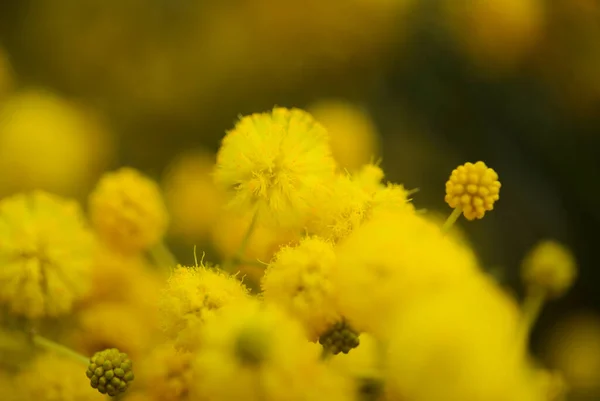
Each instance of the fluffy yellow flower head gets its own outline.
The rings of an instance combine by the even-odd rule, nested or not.
[[[429,296],[405,309],[394,319],[395,327],[391,328],[386,374],[392,399],[405,399],[413,401],[500,401],[507,400],[544,401],[533,379],[531,371],[523,356],[515,351],[515,341],[519,319],[518,307],[489,280],[469,280],[467,285]]]
[[[411,192],[404,189],[402,185],[390,183],[386,185],[381,182],[384,176],[383,171],[376,165],[370,164],[365,166],[355,174],[339,174],[331,184],[331,192],[324,196],[319,207],[313,211],[313,215],[309,225],[311,232],[322,237],[336,242],[346,237],[354,230],[380,212],[403,211],[414,211],[414,207],[409,198]]]
[[[0,175],[0,193],[5,194],[40,189],[66,196],[79,195],[88,190],[89,185],[99,172],[104,169],[112,152],[110,138],[107,132],[92,115],[76,105],[50,92],[30,89],[15,93],[7,98],[0,108],[0,171],[7,172]]]
[[[274,305],[264,305],[256,301],[239,306],[224,308],[221,314],[208,322],[202,329],[200,339],[203,345],[199,350],[193,365],[193,376],[194,384],[192,397],[196,399],[216,401],[245,400],[252,401],[309,400],[346,400],[348,387],[344,381],[319,363],[319,348],[306,340],[306,336],[300,324],[286,315]]]
[[[159,306],[163,328],[168,337],[174,341],[177,348],[187,350],[193,350],[198,347],[197,330],[219,309],[227,305],[242,303],[249,299],[248,291],[244,285],[234,277],[215,269],[207,268],[203,266],[195,267],[187,267],[179,266],[173,271],[165,289],[163,290]]]
[[[328,183],[333,176],[335,165],[329,148],[327,131],[307,113],[298,109],[275,108],[271,113],[254,114],[242,118],[236,125],[223,139],[217,158],[215,181],[231,193],[230,207],[243,212],[254,211],[258,213],[259,221],[274,225],[293,226],[300,226],[312,208],[317,206],[318,194],[326,192]]]
[[[0,302],[6,305],[11,312],[31,318],[52,317],[70,313],[74,302],[82,298],[88,292],[91,282],[91,270],[94,256],[95,242],[92,234],[86,226],[83,214],[78,204],[47,193],[37,191],[32,193],[15,195],[0,201]]]
[[[332,153],[341,168],[352,170],[356,169],[379,155],[379,133],[369,114],[355,105],[345,101],[325,100],[316,103],[308,107],[308,111],[314,116],[316,120],[323,124],[329,133]]]
[[[192,374],[191,365],[193,353],[177,351],[172,344],[168,343],[156,348],[145,358],[138,363],[139,369],[139,373],[137,378],[143,387],[144,399],[148,401],[184,401],[189,399],[189,394],[192,381]]]
[[[572,285],[577,275],[577,268],[575,259],[569,249],[562,245],[554,241],[545,240],[541,242],[534,248],[529,253],[523,261],[521,273],[524,282],[531,287],[537,287],[547,291],[551,296],[558,297],[565,293]]]
[[[36,360],[17,376],[15,381],[19,390],[23,395],[23,400],[51,401],[101,401],[106,400],[104,396],[90,387],[89,379],[86,378],[86,366],[77,361],[59,356],[53,353],[46,353],[36,358]]]
[[[71,340],[75,349],[85,355],[91,355],[95,352],[111,347],[115,347],[131,356],[132,360],[137,360],[152,347],[154,341],[160,333],[157,327],[148,327],[146,323],[146,316],[142,315],[136,308],[126,304],[113,302],[106,302],[93,305],[80,312],[78,318],[78,326],[71,335]]]
[[[349,320],[353,327],[359,331],[369,331],[379,335],[387,334],[389,319],[397,310],[416,300],[449,287],[456,286],[479,272],[475,257],[471,251],[457,244],[443,235],[436,225],[409,211],[391,213],[380,213],[357,229],[347,238],[339,244],[336,251],[337,259],[333,281],[337,289],[338,302],[341,314]]]
[[[262,281],[262,288],[264,292],[264,300],[282,306],[293,316],[299,319],[309,334],[309,338],[314,341],[332,324],[336,322],[340,317],[336,309],[333,284],[329,278],[335,262],[335,254],[333,244],[318,237],[308,237],[301,240],[296,247],[284,247],[277,253],[267,269]]]
[[[108,173],[103,176],[89,198],[89,211],[92,223],[98,234],[107,244],[124,253],[135,253],[151,247],[161,240],[167,228],[168,222],[168,215],[158,185],[153,181],[132,168],[122,168],[116,171]]]
[[[468,162],[460,166],[453,170],[449,179],[446,184],[446,193],[445,200],[451,208],[455,208],[460,207],[465,217],[469,220],[480,219],[484,216],[486,211],[493,210],[493,205],[499,198],[499,193],[501,184],[498,180],[498,174],[492,169],[487,167],[484,162],[478,160],[475,164]]]
[[[222,209],[223,195],[214,182],[212,175],[214,164],[214,155],[204,151],[182,154],[171,164],[165,177],[164,185],[165,189],[165,198],[171,218],[171,232],[190,243],[205,239],[218,218]]]

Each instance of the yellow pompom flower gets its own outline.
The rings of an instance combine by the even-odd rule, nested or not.
[[[278,225],[296,227],[301,226],[311,209],[317,206],[318,199],[317,195],[327,191],[328,184],[333,176],[335,165],[329,148],[327,131],[307,113],[298,109],[275,108],[271,113],[254,114],[242,118],[230,132],[224,137],[218,154],[214,181],[231,193],[230,207],[239,211],[257,213],[258,221],[270,225]]]
[[[332,152],[334,158],[341,168],[354,170],[378,156],[379,150],[379,133],[370,115],[359,107],[349,102],[336,100],[323,100],[310,105],[308,109],[315,119],[325,126],[329,133]]]
[[[86,375],[86,366],[80,362],[51,353],[46,353],[41,355],[15,378],[16,386],[23,396],[22,400],[53,401],[100,401],[105,400],[104,396],[90,387],[90,383]]]
[[[483,279],[471,280],[442,292],[433,293],[404,309],[393,319],[394,325],[390,329],[390,337],[385,374],[391,399],[404,399],[414,401],[441,401],[452,400],[475,401],[493,401],[512,400],[545,401],[533,378],[533,373],[525,357],[515,351],[519,312],[515,303],[490,281]]]
[[[330,276],[335,263],[335,254],[333,244],[318,237],[306,237],[296,246],[283,248],[277,253],[265,272],[262,282],[264,300],[278,305],[284,308],[304,325],[311,341],[315,341],[332,324],[340,319],[335,303],[334,289]]]
[[[166,343],[156,348],[138,363],[139,369],[136,380],[140,381],[142,388],[142,392],[146,401],[181,401],[190,400],[189,395],[192,383],[192,374],[191,365],[193,354],[188,352],[179,351],[170,343]]]
[[[74,303],[84,297],[89,290],[91,282],[91,271],[95,249],[95,242],[92,234],[86,225],[82,211],[77,203],[43,192],[37,191],[32,193],[17,195],[0,200],[0,303],[5,304],[10,312],[30,318],[54,317],[70,313]]]
[[[204,267],[187,267],[179,266],[173,271],[161,296],[159,308],[163,329],[169,338],[174,341],[177,348],[185,350],[195,350],[199,344],[197,336],[198,329],[221,308],[227,305],[243,303],[249,300],[248,289],[235,277],[218,270]]]
[[[355,174],[339,174],[331,184],[331,192],[324,195],[318,208],[314,210],[309,226],[310,232],[321,237],[337,242],[348,236],[353,231],[380,212],[405,211],[414,211],[414,207],[409,198],[411,192],[404,189],[402,185],[390,183],[384,184],[381,181],[384,175],[382,170],[378,166],[370,164],[365,166]]]
[[[138,359],[151,349],[160,332],[159,327],[149,327],[146,323],[148,318],[140,313],[136,308],[127,304],[112,302],[105,302],[96,304],[81,311],[77,317],[78,323],[76,328],[69,336],[74,349],[85,355],[91,355],[95,352],[110,347],[115,347],[124,352],[128,353],[134,361]]]
[[[0,195],[39,189],[65,196],[79,196],[86,192],[101,171],[105,169],[112,155],[111,138],[100,122],[89,112],[76,104],[47,91],[32,89],[28,89],[11,94],[0,107],[0,171],[6,172],[0,175]]]
[[[89,198],[89,212],[92,223],[98,234],[105,242],[116,250],[126,253],[136,253],[149,248],[161,241],[168,224],[168,214],[158,185],[153,181],[134,169],[126,167],[104,175],[99,182]]]
[[[349,396],[347,382],[319,363],[319,348],[306,340],[306,335],[300,324],[286,315],[274,305],[264,305],[256,301],[239,306],[224,308],[219,316],[209,321],[201,330],[200,339],[202,346],[198,351],[193,364],[193,399],[217,401],[245,400],[252,401],[306,400],[347,400]]]
[[[569,249],[562,245],[554,241],[547,240],[541,242],[529,252],[529,254],[523,260],[521,272],[523,280],[529,287],[535,287],[547,291],[548,295],[555,297],[561,296],[572,286],[577,274],[577,268],[575,259]]]
[[[338,244],[336,251],[336,267],[334,271],[333,280],[337,290],[337,296],[340,313],[349,320],[353,327],[360,332],[367,331],[380,335],[385,335],[389,327],[389,318],[399,309],[416,300],[447,288],[457,286],[480,272],[474,254],[443,235],[438,226],[411,212],[397,212],[380,213],[357,229],[343,241]]]
[[[169,167],[164,179],[165,197],[171,218],[171,232],[175,235],[192,244],[205,239],[221,214],[223,199],[223,195],[214,182],[212,175],[215,156],[205,151],[195,151],[180,155]]]
[[[501,185],[498,179],[498,174],[492,169],[487,167],[484,162],[478,160],[475,164],[468,162],[460,166],[453,170],[446,184],[446,193],[445,200],[450,207],[462,210],[463,215],[469,220],[480,219],[484,217],[486,211],[493,210],[494,203],[499,199],[499,193]]]

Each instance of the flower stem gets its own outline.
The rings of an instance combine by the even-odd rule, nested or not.
[[[442,233],[445,234],[450,230],[460,216],[462,212],[462,208],[459,206],[455,208],[451,214],[447,219],[443,225],[441,229]]]
[[[172,253],[163,241],[161,241],[149,250],[150,255],[154,262],[158,267],[165,268],[175,267],[178,263],[176,259]]]
[[[254,231],[256,226],[258,213],[255,212],[249,225],[236,252],[233,257],[225,261],[222,267],[224,271],[229,271],[236,265],[241,261],[244,254],[248,245],[250,239]]]
[[[32,334],[32,340],[34,345],[47,350],[56,352],[71,358],[80,362],[86,365],[90,364],[89,363],[89,358],[88,358],[65,346],[52,341],[37,334]]]
[[[536,288],[529,288],[522,307],[522,317],[519,325],[518,338],[520,349],[525,349],[531,331],[536,321],[539,316],[546,299],[546,293],[543,289],[535,287]]]

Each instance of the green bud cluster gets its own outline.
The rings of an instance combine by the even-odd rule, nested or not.
[[[347,354],[352,349],[358,347],[359,343],[359,334],[350,327],[345,320],[343,320],[336,323],[323,334],[319,337],[319,342],[327,352],[335,355],[341,352]]]
[[[134,378],[131,361],[125,353],[121,353],[115,348],[111,348],[95,353],[91,359],[86,374],[90,381],[91,387],[97,389],[100,393],[115,396],[127,390],[128,386]]]

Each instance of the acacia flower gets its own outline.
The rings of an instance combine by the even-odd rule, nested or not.
[[[262,280],[262,288],[265,301],[280,305],[305,326],[311,340],[315,340],[331,325],[340,319],[335,304],[334,288],[330,278],[335,262],[335,253],[333,244],[318,237],[308,237],[301,240],[297,246],[293,247],[287,246],[280,250],[269,265]]]
[[[92,223],[98,234],[104,241],[115,249],[125,253],[137,253],[153,246],[160,242],[167,228],[168,220],[168,214],[158,185],[153,181],[134,169],[125,167],[113,172],[108,173],[103,176],[89,198],[89,212]]]
[[[255,301],[239,305],[224,308],[221,314],[208,322],[200,331],[200,340],[202,344],[193,363],[193,399],[219,401],[238,400],[261,401],[294,400],[348,400],[350,388],[345,380],[323,365],[319,363],[320,352],[317,346],[307,341],[306,336],[300,324],[272,304],[265,305]]]
[[[275,108],[271,113],[258,113],[243,117],[223,139],[222,144],[217,156],[217,163],[214,177],[217,184],[229,191],[231,198],[229,206],[237,211],[258,213],[259,222],[267,224],[296,227],[301,225],[312,208],[317,207],[318,194],[325,192],[335,170],[335,164],[329,147],[327,131],[307,113],[298,109]]]
[[[575,259],[569,249],[562,245],[554,241],[547,240],[539,243],[531,250],[523,260],[521,272],[523,280],[529,287],[536,287],[548,292],[550,296],[557,297],[565,293],[572,285],[577,275],[577,268]]]
[[[218,270],[207,268],[203,266],[195,267],[187,267],[179,266],[173,271],[161,296],[159,308],[163,329],[169,338],[174,341],[177,348],[184,350],[193,350],[198,347],[197,331],[204,323],[220,309],[227,305],[241,303],[249,299],[247,288],[235,277]]]
[[[77,203],[40,191],[17,195],[3,199],[0,203],[0,303],[5,304],[11,312],[31,318],[52,317],[63,315],[71,311],[73,303],[85,296],[90,287],[95,245],[94,239],[85,222],[83,214]]]
[[[499,199],[499,193],[501,184],[498,180],[498,174],[492,169],[487,167],[484,162],[478,160],[475,164],[468,162],[460,166],[453,170],[448,181],[446,183],[446,193],[445,200],[449,206],[457,210],[461,210],[464,216],[469,220],[480,219],[484,217],[486,211],[493,210],[494,203]]]

